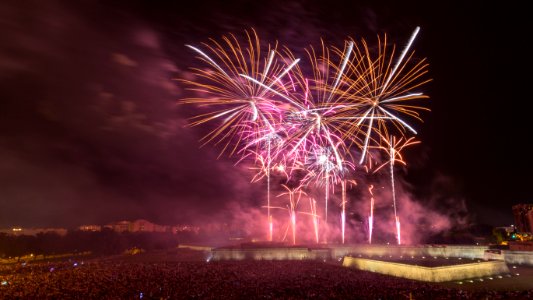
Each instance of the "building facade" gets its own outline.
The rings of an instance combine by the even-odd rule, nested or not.
[[[9,235],[18,236],[36,236],[39,234],[56,234],[61,236],[65,236],[67,234],[68,230],[64,228],[30,228],[16,227],[12,227],[14,228],[4,229],[0,229],[0,233],[4,233]]]
[[[522,232],[533,233],[533,204],[517,204],[512,207],[514,216],[515,222],[518,232]]]

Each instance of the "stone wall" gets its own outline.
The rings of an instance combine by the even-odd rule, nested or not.
[[[344,257],[343,266],[356,268],[362,270],[421,281],[436,282],[442,282],[497,275],[510,272],[504,261],[491,261],[475,263],[447,266],[435,267],[431,268],[427,267],[390,262],[381,261],[369,259],[349,257]]]
[[[211,254],[211,259],[216,260],[242,260],[246,259],[261,260],[310,260],[339,259],[348,255],[356,256],[361,255],[374,258],[387,257],[413,256],[418,257],[457,257],[473,259],[496,260],[501,260],[511,264],[516,264],[533,265],[533,252],[527,251],[489,250],[487,246],[451,245],[430,245],[408,246],[386,245],[330,245],[329,248],[284,247],[262,248],[220,248],[212,249]],[[204,251],[210,249],[202,248]]]
[[[489,248],[486,246],[464,245],[420,245],[416,246],[380,245],[350,245],[348,246],[331,246],[333,257],[340,258],[350,254],[355,255],[361,254],[367,256],[414,256],[418,257],[423,256],[449,257],[476,258],[484,258],[484,252]]]
[[[330,259],[331,256],[330,249],[323,248],[319,249],[303,248],[295,248],[289,247],[287,248],[252,248],[248,249],[244,248],[219,248],[211,250],[211,260],[321,260]]]
[[[533,252],[529,251],[509,251],[506,250],[502,251],[503,260],[504,259],[506,263],[513,264],[519,264],[533,266]]]

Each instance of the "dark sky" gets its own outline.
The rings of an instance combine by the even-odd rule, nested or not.
[[[417,25],[422,28],[414,46],[417,56],[428,57],[432,81],[423,91],[432,98],[428,102],[432,112],[424,115],[425,123],[416,124],[422,144],[410,150],[406,179],[421,202],[437,193],[445,206],[455,204],[446,197],[458,199],[467,206],[470,215],[476,222],[502,226],[512,222],[511,204],[533,201],[530,146],[531,117],[527,110],[529,58],[524,7],[491,6],[480,1],[405,3],[315,1],[189,1],[186,6],[180,2],[121,1],[1,1],[0,6],[0,226],[75,226],[87,223],[102,223],[122,219],[143,218],[164,224],[192,221],[219,213],[235,200],[258,206],[258,185],[250,186],[250,173],[234,165],[234,159],[217,158],[218,150],[211,147],[198,148],[202,129],[183,127],[193,108],[175,105],[185,94],[184,88],[174,79],[187,76],[187,69],[196,62],[184,44],[197,44],[226,33],[255,28],[263,40],[277,40],[297,51],[324,38],[340,46],[346,36],[373,38],[386,32],[399,45],[403,44]]]

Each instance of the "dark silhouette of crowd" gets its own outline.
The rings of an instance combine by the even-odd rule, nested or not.
[[[186,261],[148,261],[121,259],[92,259],[87,261],[39,262],[23,264],[0,265],[0,298],[5,299],[526,299],[533,296],[533,291],[489,291],[481,290],[467,291],[435,284],[425,283],[382,275],[343,267],[333,262],[309,261],[230,261],[226,262]]]

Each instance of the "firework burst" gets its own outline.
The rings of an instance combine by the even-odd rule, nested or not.
[[[204,68],[192,68],[193,72],[199,81],[182,80],[190,89],[206,96],[183,99],[183,103],[191,103],[203,107],[207,107],[209,111],[191,118],[191,127],[214,121],[218,122],[217,127],[201,139],[204,144],[211,142],[222,145],[222,153],[227,150],[233,155],[243,143],[243,136],[254,132],[259,138],[262,134],[275,132],[274,125],[279,119],[280,110],[279,103],[273,96],[286,90],[282,82],[283,77],[287,74],[297,61],[288,66],[283,66],[277,57],[276,45],[262,46],[256,32],[252,30],[252,33],[246,32],[246,42],[240,42],[234,35],[224,36],[221,42],[211,39],[209,43],[204,43],[203,47],[206,51],[191,45],[186,45],[197,54],[197,58],[204,63]],[[251,82],[243,79],[240,74],[245,74],[257,82]]]
[[[346,88],[337,91],[346,102],[343,106],[339,118],[350,121],[344,124],[353,129],[349,129],[353,136],[359,136],[363,143],[359,163],[363,165],[369,146],[373,143],[379,145],[384,142],[379,138],[393,129],[404,137],[408,131],[413,134],[417,134],[416,130],[405,120],[405,116],[421,121],[420,111],[429,110],[423,106],[417,105],[413,101],[428,98],[427,95],[414,91],[431,80],[423,78],[427,75],[427,65],[424,59],[416,61],[413,59],[414,51],[409,51],[419,31],[417,26],[405,48],[396,59],[396,46],[389,47],[387,43],[387,36],[378,39],[377,55],[373,53],[365,40],[362,40],[360,44],[355,43],[353,59],[349,61],[345,78]]]
[[[302,65],[299,59],[286,47],[261,43],[255,31],[245,31],[244,42],[231,34],[218,41],[212,39],[199,47],[187,45],[202,63],[203,68],[192,68],[196,80],[181,80],[198,95],[181,102],[201,106],[204,112],[191,118],[190,125],[214,124],[201,141],[222,146],[221,154],[240,155],[238,162],[246,160],[254,163],[256,172],[251,182],[256,182],[266,178],[267,192],[268,240],[272,241],[273,229],[271,209],[278,208],[288,211],[290,220],[285,235],[291,227],[293,243],[296,243],[296,213],[306,214],[312,217],[316,242],[319,237],[319,216],[316,198],[307,192],[316,187],[325,189],[324,210],[321,216],[327,225],[329,197],[337,185],[342,190],[341,210],[341,241],[345,241],[346,210],[348,185],[356,182],[348,180],[357,172],[370,169],[375,164],[374,172],[382,171],[389,164],[398,243],[400,243],[400,225],[397,213],[393,172],[395,163],[406,164],[401,155],[403,148],[418,143],[408,136],[417,132],[409,123],[413,119],[421,121],[420,111],[428,110],[417,102],[428,97],[416,90],[430,80],[425,78],[428,66],[424,59],[415,61],[412,45],[419,32],[417,27],[404,49],[397,56],[395,45],[388,46],[387,36],[378,39],[377,53],[363,40],[348,39],[342,48],[330,47],[323,41],[317,51],[312,46],[306,50],[308,64]],[[285,189],[289,199],[289,205],[272,204],[270,198],[272,172],[282,173],[287,183],[278,188]],[[374,186],[370,185],[371,207],[368,223],[369,235],[368,242],[372,241],[374,197],[372,191]],[[385,162],[368,149],[383,149],[391,159]],[[309,199],[309,212],[296,211],[301,198]],[[356,167],[356,160],[361,167]]]

